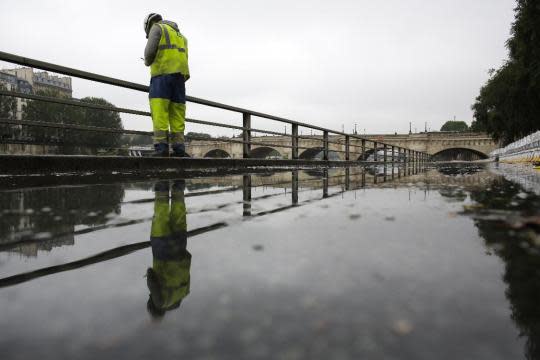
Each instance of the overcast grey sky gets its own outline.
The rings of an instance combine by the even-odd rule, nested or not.
[[[385,1],[349,0],[323,1],[319,0],[273,1],[249,0],[146,1],[2,0],[0,15],[0,50],[141,83],[149,82],[149,72],[140,59],[146,42],[142,21],[148,12],[159,12],[167,19],[177,22],[183,34],[189,39],[191,79],[186,86],[189,95],[252,109],[340,130],[343,124],[348,132],[358,123],[358,132],[379,133],[407,132],[409,120],[421,131],[426,121],[431,129],[438,130],[443,123],[454,116],[469,123],[473,119],[470,107],[487,77],[487,69],[499,67],[507,56],[505,46],[513,16],[514,0],[389,0]],[[145,94],[74,79],[74,97],[101,96],[118,106],[148,109]],[[211,110],[188,104],[188,116],[208,120],[219,120],[239,124],[240,116],[228,112]],[[123,116],[126,128],[151,129],[150,118]],[[209,129],[188,125],[187,131]],[[212,133],[231,135],[230,130]],[[273,122],[269,127],[284,129]],[[2,69],[10,64],[0,63]]]

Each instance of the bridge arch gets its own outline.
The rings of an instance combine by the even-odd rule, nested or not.
[[[220,149],[214,149],[209,151],[203,156],[206,158],[231,158],[231,156],[227,151]]]
[[[315,147],[313,148],[305,149],[299,156],[300,159],[321,160],[323,159],[324,153],[323,148],[321,147]],[[340,154],[337,152],[330,149],[328,151],[328,159],[331,160],[341,160]]]
[[[366,149],[364,153],[365,154],[360,154],[357,159],[359,161],[364,161],[368,159],[369,157],[373,155],[374,151],[374,149]]]
[[[468,148],[455,147],[442,150],[436,153],[431,156],[432,161],[455,161],[453,160],[462,161],[471,161],[476,160],[487,159],[488,155],[480,151],[474,149]]]
[[[262,158],[260,159],[277,158],[281,159],[284,157],[283,156],[279,151],[275,149],[270,147],[262,146],[251,150],[250,158]]]
[[[370,149],[366,149],[363,155],[361,154],[359,155],[357,159],[358,161],[373,160],[374,158],[375,149],[371,148]],[[378,158],[378,160],[382,160],[383,156],[385,156],[380,153],[385,149],[383,147],[379,147],[378,146],[377,151],[379,151]],[[387,157],[390,158],[391,156],[391,148],[387,148]]]

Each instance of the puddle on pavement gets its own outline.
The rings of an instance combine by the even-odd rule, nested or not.
[[[540,173],[526,172],[510,166],[455,165],[426,168],[382,167],[295,171],[202,178],[0,190],[0,325],[2,358],[145,358],[156,356],[210,359],[272,358],[287,359],[434,359],[474,358],[479,359],[540,358]]]

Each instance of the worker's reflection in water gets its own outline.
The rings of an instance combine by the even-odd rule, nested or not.
[[[151,229],[151,243],[153,259],[153,266],[147,270],[147,283],[150,293],[147,305],[148,312],[155,319],[161,319],[167,311],[178,308],[185,297],[189,294],[190,284],[190,276],[191,254],[186,250],[187,238],[186,208],[184,198],[185,181],[181,180],[173,183],[171,189],[168,181],[161,181],[155,184],[154,189],[155,193],[154,214]],[[170,204],[169,203],[169,190],[171,191]]]

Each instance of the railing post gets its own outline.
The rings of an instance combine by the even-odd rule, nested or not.
[[[291,137],[292,153],[292,159],[298,159],[298,125],[296,124],[292,124],[292,133]]]
[[[243,158],[250,158],[251,146],[251,115],[248,113],[243,113]]]
[[[350,160],[350,138],[347,134],[345,137],[345,160],[348,161]]]
[[[377,162],[378,160],[377,142],[374,142],[374,161]]]
[[[361,157],[362,161],[363,161],[367,160],[365,158],[365,141],[366,143],[365,139],[362,139],[361,142]]]
[[[328,140],[329,142],[329,136],[328,131],[324,131],[323,134],[323,160],[327,161],[328,160],[329,152],[329,145]]]
[[[366,171],[365,167],[362,167],[361,183],[361,187],[364,188],[366,185]]]
[[[387,161],[387,145],[385,144],[383,146],[384,162],[386,165]]]
[[[243,178],[243,217],[247,217],[251,216],[251,201],[252,197],[251,192],[251,175],[244,175]]]
[[[294,205],[298,204],[298,195],[299,183],[298,178],[299,180],[298,170],[293,170],[292,173],[292,204]]]
[[[395,161],[395,146],[392,145],[391,148],[392,154],[391,159],[393,165]]]
[[[323,173],[324,178],[323,179],[323,198],[327,198],[328,196],[329,177],[328,176],[328,168],[325,168]]]

